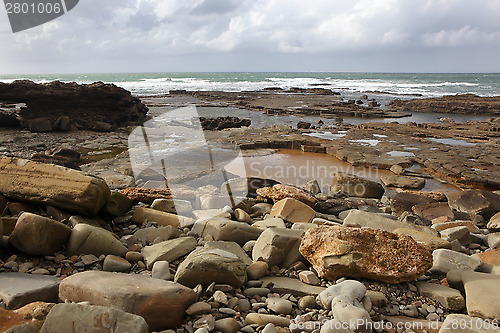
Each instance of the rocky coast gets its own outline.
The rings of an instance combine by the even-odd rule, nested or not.
[[[445,119],[438,123],[373,122],[354,125],[338,121],[332,126],[321,121],[295,126],[276,125],[264,128],[248,127],[249,121],[234,118],[204,119],[204,136],[212,150],[229,150],[238,147],[244,156],[256,156],[286,148],[332,156],[355,166],[387,171],[375,180],[342,173],[333,174],[326,189],[312,177],[298,186],[255,177],[242,178],[230,173],[213,178],[208,171],[194,174],[186,162],[182,191],[171,191],[165,184],[177,184],[177,179],[146,181],[134,174],[129,152],[129,133],[151,115],[146,109],[186,104],[239,107],[269,114],[313,115],[334,119],[348,114],[363,117],[385,117],[406,112],[401,105],[390,110],[360,96],[360,102],[343,101],[342,94],[326,89],[237,93],[175,91],[169,96],[143,99],[144,105],[131,95],[115,87],[98,84],[85,88],[62,84],[48,84],[49,89],[78,91],[76,99],[91,101],[96,95],[104,101],[83,115],[86,104],[75,108],[75,120],[66,107],[45,115],[52,127],[44,132],[30,127],[29,114],[40,114],[25,92],[1,98],[4,118],[0,134],[0,332],[109,332],[242,333],[425,332],[497,332],[500,318],[500,191],[500,119],[495,117],[496,101],[469,112],[491,114],[491,120],[461,122]],[[421,190],[432,179],[455,186],[451,192]],[[55,126],[60,117],[69,117],[72,125],[65,129]],[[118,110],[106,107],[111,100],[121,100]],[[72,93],[62,93],[60,100],[66,100]],[[176,136],[168,136],[174,146]]]

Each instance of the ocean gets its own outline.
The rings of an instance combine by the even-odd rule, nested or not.
[[[426,97],[437,97],[445,95],[470,93],[482,96],[500,96],[500,74],[493,73],[463,74],[433,74],[411,73],[327,73],[305,72],[293,73],[275,72],[250,73],[238,72],[232,73],[226,72],[206,73],[125,73],[103,74],[62,74],[18,75],[0,75],[0,82],[11,82],[17,79],[27,79],[42,83],[58,80],[65,82],[91,83],[97,81],[108,83],[113,83],[130,91],[136,96],[147,96],[167,94],[171,90],[183,89],[187,90],[220,91],[241,91],[258,90],[271,87],[287,89],[293,87],[305,88],[322,87],[340,91],[347,95],[351,93],[380,92],[407,97],[421,96]]]

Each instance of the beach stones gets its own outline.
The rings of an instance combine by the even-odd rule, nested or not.
[[[449,205],[452,209],[472,215],[477,214],[489,217],[493,215],[496,212],[500,211],[500,196],[492,192],[480,190],[468,190],[459,192],[448,194],[448,201]]]
[[[268,228],[260,235],[255,244],[252,251],[252,257],[254,261],[261,260],[265,261],[270,267],[275,266],[288,267],[295,262],[301,260],[302,256],[299,251],[299,247],[303,230],[298,230],[282,229]]]
[[[62,303],[54,306],[49,312],[40,332],[45,333],[89,332],[94,332],[99,331],[103,332],[108,331],[112,328],[114,332],[142,333],[146,333],[150,330],[145,320],[140,316],[132,314],[116,309],[100,306],[76,304],[68,304]]]
[[[182,215],[191,213],[193,209],[191,202],[186,200],[159,199],[155,199],[151,205],[151,209],[157,210],[170,213],[176,213]]]
[[[10,198],[22,201],[55,206],[64,210],[84,215],[96,215],[109,199],[110,191],[105,181],[100,178],[88,175],[78,171],[60,166],[35,162],[27,160],[3,156],[0,160],[0,192]]]
[[[205,220],[199,220],[193,225],[192,232],[197,235],[204,238],[210,236],[212,240],[225,241],[233,241],[242,246],[247,242],[251,240],[256,240],[262,232],[262,230],[251,226],[246,223],[240,222],[236,222],[226,218],[212,218]]]
[[[135,209],[134,213],[132,217],[132,222],[140,224],[147,222],[154,222],[161,226],[166,226],[170,225],[175,227],[187,224],[191,224],[195,221],[193,219],[185,217],[170,213],[164,212],[158,210],[142,207],[138,207],[140,208]]]
[[[498,332],[498,326],[493,325],[490,321],[475,317],[465,315],[461,314],[449,314],[443,323],[439,333],[494,333]]]
[[[50,310],[55,305],[51,303],[39,302],[34,302],[16,310],[6,310],[0,307],[0,332],[10,332],[14,333],[18,332],[23,333],[34,333],[39,332],[39,330],[42,326]]]
[[[17,309],[35,301],[56,302],[58,298],[58,289],[60,281],[59,279],[52,277],[18,273],[0,273],[0,297],[8,310]]]
[[[9,238],[9,243],[20,251],[30,255],[52,255],[61,250],[68,240],[71,230],[68,226],[48,218],[29,213],[23,213],[18,219],[14,229]]]
[[[381,181],[385,186],[389,187],[393,187],[409,189],[414,189],[418,190],[422,189],[425,185],[425,178],[410,177],[406,176],[390,175],[384,175],[380,177]]]
[[[465,307],[465,299],[458,290],[444,286],[442,285],[424,282],[418,282],[417,285],[418,291],[424,296],[426,296],[440,303],[448,309],[455,311],[462,311]]]
[[[362,277],[390,283],[399,283],[413,280],[424,274],[432,265],[432,255],[426,247],[416,242],[410,237],[374,229],[321,226],[320,227],[308,230],[304,235],[299,249],[302,254],[314,267],[320,277],[335,280],[340,277]]]
[[[67,252],[69,255],[88,254],[93,254],[97,256],[104,255],[112,254],[117,256],[124,257],[128,250],[116,237],[113,233],[102,228],[96,227],[82,223],[76,225],[72,230],[67,246]]]
[[[287,300],[281,298],[275,297],[271,297],[266,299],[266,304],[268,308],[268,309],[277,314],[284,314],[286,315],[291,313],[293,308],[293,303]]]
[[[271,187],[266,187],[255,190],[260,197],[271,199],[275,202],[288,198],[294,199],[312,207],[318,202],[317,198],[303,190],[297,187],[289,185],[278,184]]]
[[[154,263],[158,261],[167,261],[171,262],[191,252],[196,248],[197,242],[195,238],[191,237],[183,237],[175,239],[164,241],[154,245],[144,247],[141,252],[144,258],[144,261],[149,269],[153,268]]]
[[[107,255],[103,263],[103,269],[104,271],[115,272],[120,272],[125,271],[131,268],[132,265],[125,259],[124,258],[113,255]]]
[[[405,212],[412,212],[412,208],[417,205],[423,205],[437,202],[430,198],[416,194],[403,192],[395,194],[390,200],[391,208],[394,214],[398,216]]]
[[[69,300],[73,302],[81,302],[86,301],[92,304],[108,307],[139,315],[145,319],[151,329],[163,329],[176,327],[181,324],[186,309],[195,302],[196,298],[194,291],[179,284],[142,275],[136,275],[117,273],[92,271],[88,271],[70,276],[61,282],[59,290],[59,299],[64,300]]]
[[[455,218],[455,214],[446,202],[436,202],[438,203],[421,204],[415,205],[412,209],[415,214],[426,220],[430,221],[434,220],[438,218],[443,218],[443,217],[447,220],[452,220]]]
[[[311,221],[315,214],[315,211],[307,205],[299,201],[292,198],[286,198],[275,203],[272,208],[270,214],[276,218],[280,218],[286,221],[294,223],[307,223]]]
[[[500,231],[500,213],[498,213],[491,217],[491,218],[487,225],[487,228],[490,230],[496,231]]]
[[[133,204],[133,200],[132,200],[123,194],[119,192],[115,191],[111,191],[111,194],[109,199],[106,203],[105,207],[107,212],[111,215],[116,216],[121,216],[125,215],[128,211],[132,209]]]
[[[342,192],[350,196],[356,197],[369,198],[381,198],[385,191],[382,185],[376,182],[371,181],[367,179],[352,175],[337,173],[334,177],[331,189],[332,192]]]
[[[458,252],[446,249],[438,249],[432,252],[433,262],[432,266],[431,271],[438,274],[444,274],[452,270],[468,270],[473,271],[477,269],[481,264],[481,260],[471,256]]]

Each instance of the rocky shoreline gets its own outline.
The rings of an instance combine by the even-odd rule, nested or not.
[[[206,140],[214,147],[239,146],[245,155],[264,149],[289,148],[332,155],[351,164],[390,170],[394,175],[381,178],[381,183],[354,176],[336,174],[327,192],[312,179],[300,188],[265,179],[235,177],[216,185],[185,187],[181,196],[172,197],[168,189],[146,189],[136,187],[127,150],[129,126],[107,133],[90,131],[38,132],[8,128],[0,130],[1,151],[0,164],[0,332],[61,332],[95,330],[106,332],[246,333],[353,332],[497,332],[500,317],[499,294],[500,194],[499,118],[486,121],[428,124],[373,123],[360,125],[338,124],[333,128],[318,124],[308,129],[296,129],[284,126],[262,129],[244,127],[205,131]],[[457,184],[463,190],[448,194],[419,191],[428,176]],[[228,187],[250,192],[232,207],[227,206]],[[336,97],[320,88],[295,94]],[[206,93],[195,93],[200,105],[207,105]],[[256,101],[245,100],[245,107],[259,109]],[[398,194],[387,196],[386,188],[398,188]],[[210,103],[225,104],[212,95]],[[241,125],[236,119],[229,119],[237,127]]]

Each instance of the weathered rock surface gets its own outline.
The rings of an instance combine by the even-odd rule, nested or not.
[[[445,306],[448,309],[458,312],[465,308],[465,299],[458,290],[444,286],[436,284],[424,282],[420,282],[416,284],[419,292],[423,295],[431,298]]]
[[[500,213],[498,213],[491,217],[491,218],[487,225],[487,228],[494,231],[500,231]]]
[[[468,190],[459,192],[448,194],[448,202],[451,208],[458,211],[470,214],[479,214],[489,218],[496,212],[500,211],[500,196],[492,192],[483,190]]]
[[[427,204],[437,202],[430,198],[423,196],[411,193],[400,192],[395,194],[390,200],[391,206],[392,211],[398,216],[402,214],[402,213],[406,211],[408,212],[412,212],[412,207],[418,205],[423,204]]]
[[[302,259],[303,260],[302,256],[299,251],[299,248],[303,231],[285,229],[269,228],[262,233],[257,240],[253,248],[252,257],[254,261],[263,260],[270,266],[268,267],[277,266],[287,268],[292,264]]]
[[[119,310],[107,307],[99,306],[76,304],[66,304],[62,303],[54,306],[50,311],[41,329],[40,333],[57,333],[80,332],[108,332],[147,333],[149,328],[146,322],[142,317]]]
[[[458,252],[446,249],[438,249],[432,252],[433,259],[433,263],[431,271],[440,274],[444,274],[450,271],[455,270],[468,270],[473,271],[477,269],[481,264],[481,260],[465,254]]]
[[[281,184],[277,184],[272,187],[268,187],[262,188],[256,190],[257,194],[261,197],[271,199],[275,202],[279,201],[283,199],[290,198],[297,200],[311,207],[313,207],[318,202],[317,198],[303,190],[299,188],[294,186]]]
[[[176,283],[139,275],[92,271],[88,271],[70,276],[61,282],[59,290],[59,299],[64,300],[69,300],[73,302],[81,302],[86,301],[93,305],[98,305],[112,308],[139,315],[145,319],[151,329],[163,329],[177,327],[182,323],[185,311],[188,307],[196,301],[196,294],[190,289]]]
[[[258,196],[257,189],[268,187],[272,187],[280,183],[271,179],[267,179],[252,177],[246,178],[234,178],[229,180],[221,185],[221,194],[227,194],[228,185],[231,190],[232,194],[236,196],[247,196],[251,198],[255,198]]]
[[[449,220],[453,220],[455,216],[454,212],[452,210],[447,203],[441,202],[425,204],[420,204],[413,206],[412,211],[417,215],[424,219],[431,221],[437,218],[444,217]]]
[[[9,238],[9,243],[22,252],[31,255],[39,256],[46,255],[52,255],[61,250],[68,240],[71,230],[68,226],[48,218],[25,212],[19,217],[15,227]]]
[[[170,213],[156,210],[149,208],[140,207],[135,210],[132,219],[133,222],[141,224],[148,221],[155,222],[159,225],[165,226],[170,225],[177,227],[182,224],[189,224],[194,223],[193,219]]]
[[[409,237],[374,229],[352,228],[322,226],[307,231],[304,235],[300,247],[300,251],[307,260],[312,263],[319,276],[332,280],[343,276],[350,277],[362,277],[390,283],[397,283],[414,280],[425,273],[432,265],[432,257],[429,250]]]
[[[18,273],[0,273],[0,297],[8,310],[18,309],[30,303],[38,301],[51,302],[57,302],[58,296],[59,279],[52,277]]]
[[[233,241],[242,246],[250,240],[256,240],[262,232],[262,230],[251,226],[242,222],[236,222],[226,218],[214,218],[212,219],[197,221],[192,228],[192,232],[202,237],[206,237],[210,236],[212,240],[225,241]]]
[[[422,189],[425,185],[425,179],[421,178],[404,176],[391,175],[385,176],[381,176],[381,181],[385,186],[392,187],[411,189],[418,189],[416,190]]]
[[[334,178],[331,188],[331,191],[336,192],[343,192],[350,196],[368,198],[381,198],[385,191],[382,185],[376,182],[371,181],[357,176],[337,173]]]
[[[195,238],[191,237],[183,237],[175,239],[165,241],[149,246],[147,246],[142,249],[142,253],[143,257],[148,269],[152,268],[155,262],[160,261],[166,261],[171,262],[191,252],[196,248],[197,242]]]
[[[436,236],[431,235],[427,233],[411,229],[403,228],[395,229],[393,232],[397,234],[401,234],[406,235],[412,237],[416,241],[423,244],[431,251],[442,248],[451,249],[451,243],[448,241]]]
[[[35,162],[27,160],[8,157],[1,157],[0,162],[0,192],[7,197],[18,200],[54,206],[64,210],[84,215],[96,215],[110,197],[110,191],[104,180],[75,170],[59,166]]]
[[[279,201],[274,204],[271,210],[271,215],[278,218],[294,223],[307,223],[311,221],[315,214],[315,212],[312,208],[305,204],[295,199],[291,198],[287,198]]]
[[[219,117],[213,118],[199,117],[203,130],[218,131],[228,128],[236,128],[247,127],[251,125],[251,119],[241,119],[237,117],[229,116],[224,117]]]
[[[441,328],[438,333],[495,333],[499,331],[497,327],[493,327],[491,321],[487,321],[483,319],[475,317],[465,315],[461,314],[449,314],[443,323]]]

